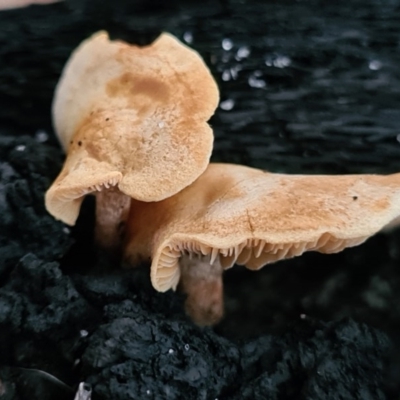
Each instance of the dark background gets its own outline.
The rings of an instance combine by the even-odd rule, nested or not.
[[[51,127],[50,107],[55,84],[70,53],[83,39],[100,29],[107,29],[112,37],[143,45],[151,42],[162,31],[169,31],[201,53],[218,83],[222,102],[211,121],[215,134],[214,161],[234,162],[279,172],[300,173],[386,173],[400,171],[400,70],[400,1],[390,0],[219,1],[185,2],[72,0],[57,4],[0,12],[0,364],[0,379],[7,392],[0,398],[45,399],[51,389],[46,380],[37,395],[37,384],[24,384],[22,368],[45,370],[74,389],[82,379],[93,384],[94,398],[117,399],[399,399],[400,301],[400,233],[379,234],[361,246],[336,255],[309,254],[267,267],[256,273],[236,267],[225,274],[226,317],[218,327],[203,330],[193,326],[182,313],[182,296],[173,293],[157,294],[150,288],[147,265],[135,271],[120,271],[117,266],[107,266],[113,269],[100,273],[92,243],[93,201],[86,200],[77,226],[73,230],[53,220],[44,209],[43,194],[59,171],[64,158]]]

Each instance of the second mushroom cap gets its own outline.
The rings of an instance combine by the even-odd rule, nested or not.
[[[86,194],[115,187],[128,196],[144,201],[159,201],[176,193],[194,181],[207,167],[212,150],[213,134],[207,122],[217,106],[219,98],[218,89],[206,65],[198,54],[181,43],[170,34],[162,34],[151,46],[139,47],[119,41],[110,41],[106,32],[100,32],[83,42],[72,55],[64,70],[56,91],[53,106],[54,125],[60,140],[67,153],[67,158],[63,169],[46,195],[46,207],[51,214],[68,224],[74,224],[83,198]]]
[[[160,292],[177,286],[181,273],[179,263],[181,257],[189,255],[208,259],[211,264],[217,260],[225,270],[235,263],[256,270],[269,263],[301,255],[306,251],[316,251],[324,253],[334,253],[361,243],[400,216],[400,174],[383,176],[375,175],[314,176],[277,174],[238,165],[222,164],[210,164],[206,171],[192,184],[171,198],[155,203],[132,202],[127,230],[125,257],[128,263],[133,264],[142,259],[152,258],[151,277],[153,285]]]

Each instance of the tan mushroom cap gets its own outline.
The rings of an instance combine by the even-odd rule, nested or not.
[[[205,173],[191,185],[173,197],[157,203],[133,202],[129,218],[125,254],[127,261],[131,262],[148,257],[152,258],[151,275],[153,286],[160,292],[177,286],[180,278],[179,259],[182,254],[195,253],[204,257],[209,255],[211,264],[218,257],[223,268],[228,269],[235,263],[256,270],[267,264],[300,255],[306,251],[317,251],[323,253],[335,253],[363,242],[400,215],[400,174],[383,176],[375,175],[315,176],[275,174],[237,165],[221,164],[210,164]]]
[[[53,116],[56,132],[67,154],[67,159],[62,171],[46,195],[46,207],[51,214],[69,224],[75,224],[83,195],[115,185],[125,194],[141,201],[159,201],[176,193],[194,181],[207,167],[212,150],[213,132],[207,123],[218,104],[219,96],[216,84],[201,57],[171,35],[163,34],[150,46],[138,47],[119,41],[110,41],[106,32],[99,32],[82,43],[74,52],[66,65],[56,90],[53,106]]]

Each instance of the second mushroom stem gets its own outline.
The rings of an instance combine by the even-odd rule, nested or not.
[[[187,255],[183,255],[180,259],[181,278],[180,283],[180,287],[187,296],[185,307],[186,311],[196,324],[203,326],[216,324],[222,318],[224,306],[223,301],[223,282],[222,278],[223,270],[218,258],[214,262],[210,263],[210,256],[201,256],[198,258],[191,258]]]
[[[111,254],[116,255],[120,255],[123,237],[125,230],[125,225],[128,215],[131,201],[130,197],[122,193],[116,188],[111,188],[100,191],[96,193],[96,218],[95,235],[96,243],[102,248],[106,250]]]

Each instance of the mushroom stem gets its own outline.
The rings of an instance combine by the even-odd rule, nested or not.
[[[121,251],[122,242],[125,231],[125,225],[129,212],[131,199],[116,188],[111,188],[96,192],[96,215],[95,238],[97,244],[111,253],[119,254]]]
[[[181,275],[180,286],[183,292],[187,294],[185,305],[186,312],[193,320],[197,324],[201,326],[206,326],[215,324],[223,317],[223,281],[222,279],[223,269],[218,258],[211,263],[210,256],[190,257],[190,255],[182,255],[179,262],[181,271]]]

